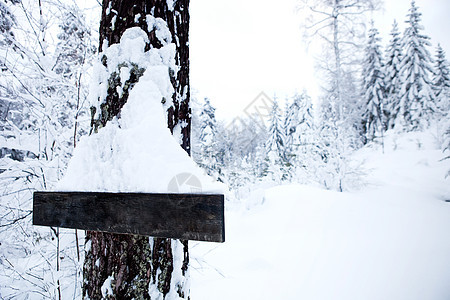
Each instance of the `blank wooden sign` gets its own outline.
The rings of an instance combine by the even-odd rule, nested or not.
[[[137,193],[107,193],[85,192],[35,192],[33,198],[33,224],[36,225],[69,228],[124,234],[133,234],[158,237],[215,242],[225,242],[224,215],[224,195],[190,194],[159,194]]]

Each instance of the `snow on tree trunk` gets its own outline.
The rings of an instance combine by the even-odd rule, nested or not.
[[[189,288],[187,283],[189,258],[187,241],[174,241],[167,239],[93,232],[86,232],[86,255],[84,267],[84,278],[83,295],[92,299],[110,298],[115,299],[163,299],[167,294],[176,295],[182,298],[188,298]],[[148,42],[145,46],[145,50],[162,48],[164,36],[160,34],[162,22],[170,30],[171,39],[167,42],[176,44],[175,62],[178,69],[170,73],[170,78],[174,91],[172,99],[162,99],[163,104],[167,111],[167,121],[168,127],[183,149],[190,154],[190,130],[191,124],[189,102],[190,97],[189,74],[189,50],[188,43],[189,21],[189,0],[168,1],[164,0],[149,1],[137,0],[122,1],[116,0],[104,0],[100,28],[100,52],[104,52],[109,46],[119,43],[124,32],[131,27],[140,27],[148,35]],[[92,131],[96,132],[108,122],[120,114],[121,109],[127,101],[129,93],[146,70],[138,64],[111,66],[107,56],[100,53],[102,65],[108,68],[117,68],[119,72],[112,73],[108,81],[107,93],[105,99],[98,99],[102,103],[97,107],[92,107]],[[123,75],[123,70],[128,70],[128,74]]]

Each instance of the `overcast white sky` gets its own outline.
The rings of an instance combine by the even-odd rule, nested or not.
[[[200,96],[208,96],[217,108],[218,117],[228,119],[240,114],[247,105],[263,90],[271,97],[289,95],[306,88],[313,97],[318,91],[314,73],[313,53],[306,54],[299,26],[299,16],[296,12],[296,0],[231,0],[225,1],[191,0],[191,30],[190,35],[191,57],[191,86],[198,91]],[[450,51],[450,0],[417,0],[416,2],[423,14],[423,22],[426,34],[432,37],[433,46],[430,50],[434,54],[436,45],[439,41],[446,51],[449,59]],[[410,0],[386,0],[384,12],[375,15],[376,25],[382,33],[389,34],[394,17],[402,28],[410,5]]]
[[[191,22],[190,37],[191,71],[191,84],[200,97],[208,96],[217,108],[217,117],[230,119],[242,113],[243,109],[263,90],[268,96],[281,98],[286,95],[291,95],[306,88],[313,97],[319,93],[314,71],[314,53],[306,53],[301,34],[299,15],[295,10],[299,0],[229,0],[225,1],[191,0],[190,6]],[[415,0],[423,15],[422,19],[426,34],[431,37],[433,45],[430,50],[433,55],[438,41],[448,53],[446,58],[450,60],[450,0]],[[395,17],[403,31],[407,12],[410,6],[410,0],[385,0],[384,10],[374,15],[376,26],[387,39]],[[91,0],[76,0],[79,5],[86,7],[99,7]],[[94,14],[94,19],[99,18]]]

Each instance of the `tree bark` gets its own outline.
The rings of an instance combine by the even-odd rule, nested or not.
[[[174,270],[173,256],[178,254],[173,253],[172,242],[179,242],[166,239],[127,235],[121,235],[87,231],[86,236],[87,251],[84,266],[83,296],[92,299],[102,299],[101,287],[107,279],[111,278],[111,285],[114,295],[108,299],[150,299],[149,290],[149,285],[154,284],[163,296],[167,295],[171,288],[172,274]],[[99,52],[113,44],[119,43],[122,35],[126,29],[138,26],[147,33],[150,42],[146,46],[146,50],[163,47],[153,31],[149,32],[147,27],[146,16],[151,15],[165,20],[172,35],[172,42],[176,44],[176,63],[179,68],[177,73],[170,76],[175,91],[172,97],[172,102],[167,111],[167,124],[172,133],[177,130],[181,137],[181,147],[190,155],[190,133],[191,125],[189,101],[190,97],[189,70],[189,0],[174,0],[174,8],[168,7],[167,0],[103,0],[102,7],[102,16],[100,26],[100,41]],[[144,71],[138,68],[130,74],[130,88],[119,97],[115,85],[109,86],[105,104],[94,119],[96,109],[92,108],[92,132],[95,132],[113,118],[119,115],[121,109],[127,100],[129,93]],[[189,260],[188,245],[187,241],[181,241],[183,250],[182,276],[186,276]],[[175,285],[179,296],[183,298],[188,298],[188,290],[180,283]],[[102,58],[102,62],[106,67],[109,62]]]

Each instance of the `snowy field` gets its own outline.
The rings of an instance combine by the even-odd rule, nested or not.
[[[191,243],[192,276],[191,299],[201,300],[214,299],[367,299],[402,300],[422,299],[445,300],[450,299],[450,202],[450,180],[444,178],[450,166],[448,161],[441,162],[443,155],[438,144],[438,134],[426,133],[411,133],[400,135],[391,134],[386,137],[384,155],[380,145],[372,145],[362,149],[354,155],[354,161],[363,162],[365,187],[357,191],[340,193],[303,185],[288,185],[271,188],[261,193],[257,191],[250,205],[228,203],[226,215],[226,244]]]

